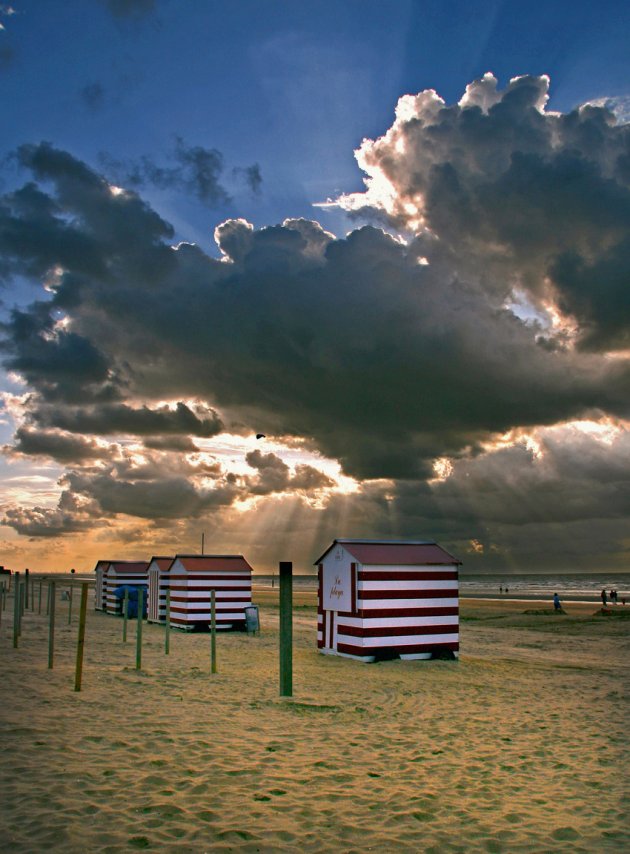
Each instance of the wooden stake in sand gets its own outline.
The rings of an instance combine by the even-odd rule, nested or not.
[[[1,620],[3,607],[4,597],[4,583],[3,581],[0,585],[0,627],[1,625]]]
[[[13,647],[16,648],[18,647],[20,613],[20,591],[19,572],[15,572],[14,597],[14,608],[13,631]]]
[[[142,627],[143,619],[142,619],[144,603],[144,592],[143,588],[138,588],[138,595],[137,625],[136,646],[136,668],[137,670],[141,669],[142,649]]]
[[[54,644],[55,600],[55,581],[49,581],[49,634],[48,657],[48,668],[53,669],[54,651]]]
[[[210,612],[211,610],[211,673],[217,673],[216,641],[216,592],[213,588],[211,592]]]
[[[22,622],[25,610],[26,585],[22,581],[17,588],[16,586],[16,592],[20,591],[19,592],[19,600],[20,604],[19,608],[18,631],[19,636],[21,637],[22,626]]]
[[[170,589],[166,589],[166,593],[165,634],[165,653],[167,656],[170,652]]]
[[[25,591],[24,608],[27,608],[29,604],[29,570],[27,567],[25,570]]]
[[[47,594],[46,615],[48,616],[50,612],[51,587],[51,582],[49,578],[47,586]]]
[[[73,587],[72,582],[70,582],[68,596],[68,625],[72,624],[71,623],[72,613]]]
[[[127,642],[127,626],[128,614],[129,592],[127,587],[124,591],[123,604],[123,633],[122,638],[123,642]]]
[[[88,583],[86,582],[81,585],[80,611],[79,618],[79,625],[77,645],[77,650],[75,674],[75,691],[81,691],[83,659],[85,634],[88,588]]]
[[[280,697],[291,697],[293,693],[292,688],[292,562],[279,562],[279,571],[280,590],[279,595],[280,618],[279,655],[280,685]]]
[[[42,580],[40,577],[39,585],[39,589],[38,608],[38,614],[41,614],[42,592]]]

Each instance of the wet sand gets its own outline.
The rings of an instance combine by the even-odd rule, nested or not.
[[[2,751],[0,755],[0,845],[6,851],[122,852],[141,849],[183,852],[471,852],[624,851],[630,848],[627,775],[628,681],[630,674],[629,619],[595,617],[593,604],[566,606],[567,615],[553,615],[549,603],[461,600],[461,661],[361,663],[316,653],[315,594],[297,591],[294,598],[294,697],[278,697],[278,590],[259,590],[253,595],[261,614],[261,636],[225,633],[218,637],[218,674],[210,674],[210,636],[171,631],[171,653],[164,656],[164,627],[144,624],[142,669],[135,669],[135,621],[130,621],[127,644],[122,642],[122,619],[89,610],[82,692],[73,691],[78,609],[75,597],[72,625],[67,625],[68,603],[58,601],[55,669],[47,670],[47,617],[26,611],[18,650],[12,647],[12,598],[2,614],[0,649]]]

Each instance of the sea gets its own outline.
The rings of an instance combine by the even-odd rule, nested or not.
[[[562,601],[601,603],[601,592],[605,589],[609,601],[611,589],[617,591],[619,605],[624,599],[630,607],[630,572],[606,572],[608,573],[570,574],[553,573],[545,574],[536,573],[526,574],[480,574],[472,576],[460,573],[460,595],[464,598],[479,598],[525,600],[540,600],[551,599],[556,592]],[[293,574],[293,590],[317,591],[317,576]],[[273,587],[279,584],[278,575],[253,575],[254,586]]]

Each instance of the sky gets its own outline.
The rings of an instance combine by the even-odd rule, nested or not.
[[[14,569],[89,571],[99,559],[134,559],[200,551],[244,554],[257,572],[271,572],[285,559],[305,573],[335,537],[435,540],[462,560],[465,573],[622,571],[630,568],[630,5],[626,2],[483,2],[214,0],[18,0],[0,6],[0,563]]]

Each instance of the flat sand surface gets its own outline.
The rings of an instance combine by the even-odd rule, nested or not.
[[[26,611],[18,649],[13,648],[11,596],[0,625],[0,850],[8,852],[123,852],[141,849],[171,852],[587,852],[630,851],[630,826],[627,686],[630,675],[630,619],[593,616],[594,606],[567,606],[567,615],[552,615],[548,603],[462,600],[460,661],[386,662],[370,665],[316,653],[315,595],[306,592],[294,595],[294,698],[278,697],[278,589],[254,591],[261,615],[261,634],[221,633],[218,638],[218,674],[210,674],[210,635],[172,632],[170,655],[164,655],[164,627],[144,624],[142,669],[136,670],[135,620],[129,622],[127,643],[122,642],[123,619],[88,610],[82,692],[74,692],[78,597],[68,626],[68,602],[57,601],[55,668],[48,670],[48,624],[45,615]]]

